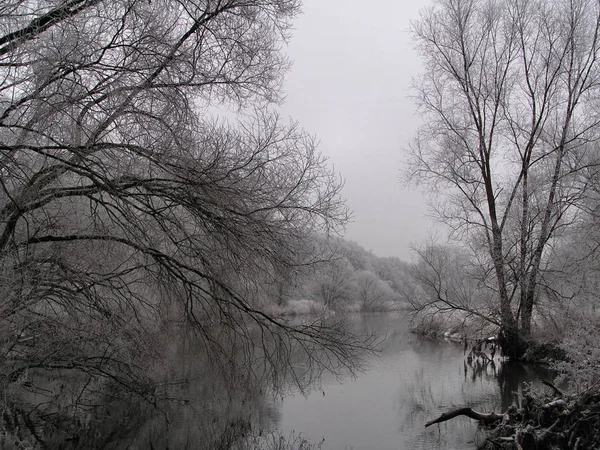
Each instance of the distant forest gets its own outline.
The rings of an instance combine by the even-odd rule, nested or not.
[[[355,242],[337,237],[325,238],[315,238],[316,246],[320,248],[320,254],[329,255],[324,261],[303,269],[299,269],[288,279],[280,277],[272,280],[273,285],[270,296],[283,313],[305,314],[325,309],[346,312],[407,310],[411,308],[410,299],[422,292],[412,274],[413,270],[412,265],[396,257],[378,257]]]

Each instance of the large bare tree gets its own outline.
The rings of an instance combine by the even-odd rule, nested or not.
[[[106,378],[153,401],[156,392],[146,356],[162,346],[173,324],[189,329],[210,356],[222,364],[233,362],[235,354],[245,355],[244,363],[276,359],[284,363],[293,352],[304,352],[316,367],[347,364],[362,344],[337,327],[318,323],[292,327],[262,311],[259,280],[311,262],[310,241],[316,233],[342,228],[350,214],[340,196],[341,182],[315,148],[314,140],[293,123],[284,123],[268,106],[281,100],[281,82],[288,63],[280,52],[300,3],[296,0],[33,0],[1,2],[0,10],[0,313],[2,376],[7,383],[19,382],[37,371],[79,372],[95,379]],[[237,112],[235,119],[227,121],[216,114],[224,110]]]
[[[410,178],[414,183],[426,185],[436,194],[435,210],[440,219],[451,227],[454,238],[473,250],[474,257],[489,270],[490,277],[482,281],[495,294],[504,352],[517,359],[524,350],[522,339],[530,337],[532,316],[544,267],[563,231],[579,219],[581,201],[588,187],[583,172],[597,161],[596,142],[600,134],[598,104],[600,92],[598,58],[600,6],[595,0],[438,0],[411,27],[424,63],[424,74],[416,83],[416,100],[426,119],[410,149]]]

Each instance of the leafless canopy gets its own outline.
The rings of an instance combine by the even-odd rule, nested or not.
[[[598,54],[600,39],[600,6],[596,0],[439,0],[411,27],[425,65],[425,73],[416,83],[416,100],[423,111],[426,123],[410,148],[411,167],[409,175],[414,182],[425,184],[439,194],[436,213],[454,232],[453,237],[469,244],[476,259],[485,263],[494,282],[492,286],[498,299],[498,315],[505,326],[529,336],[533,308],[538,294],[544,268],[565,230],[582,219],[585,203],[589,200],[590,181],[598,166],[600,76]]]
[[[293,123],[283,123],[268,107],[281,99],[281,79],[288,65],[280,50],[300,3],[296,0],[17,0],[0,4],[0,321],[4,378],[13,381],[34,368],[73,370],[116,379],[131,388],[146,375],[139,355],[161,345],[173,323],[190,328],[211,355],[231,355],[234,350],[260,358],[286,358],[298,348],[315,357],[315,348],[325,352],[318,365],[346,364],[360,344],[336,328],[313,324],[294,328],[278,321],[261,310],[260,279],[312,260],[306,251],[312,233],[342,228],[349,214],[340,196],[341,182],[316,150],[314,140]],[[216,118],[217,111],[237,111],[234,122]]]

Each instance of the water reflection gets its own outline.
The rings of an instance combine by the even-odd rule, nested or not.
[[[158,380],[144,397],[122,383],[107,381],[100,382],[88,375],[68,370],[50,373],[43,370],[28,370],[26,381],[0,386],[3,401],[0,419],[0,449],[59,449],[64,450],[177,449],[230,449],[233,443],[240,442],[255,429],[268,429],[272,424],[280,421],[280,408],[272,404],[272,396],[267,394],[269,387],[265,381],[271,372],[259,373],[263,365],[258,365],[250,371],[224,361],[209,359],[203,350],[182,339],[175,339],[163,359],[148,367],[148,376]]]
[[[275,424],[284,434],[292,430],[301,431],[315,442],[324,439],[323,449],[470,449],[474,449],[486,437],[475,421],[462,417],[425,429],[423,424],[448,410],[464,406],[485,412],[506,410],[516,399],[516,394],[524,382],[537,382],[539,377],[551,379],[552,375],[547,370],[516,364],[501,364],[497,358],[486,364],[479,359],[467,364],[463,346],[420,339],[410,333],[408,321],[400,315],[355,316],[354,325],[356,331],[365,333],[376,330],[386,335],[379,357],[370,360],[370,368],[355,379],[339,384],[335,378],[325,376],[322,382],[322,391],[312,392],[308,396],[296,395],[289,396],[280,401],[281,421]]]
[[[517,400],[522,383],[538,381],[538,377],[551,380],[553,374],[546,369],[501,362],[497,359],[486,364],[478,359],[467,362],[463,346],[420,339],[409,332],[409,322],[401,315],[356,315],[350,320],[354,331],[366,335],[376,331],[385,338],[380,344],[380,353],[367,361],[364,371],[352,376],[325,374],[302,393],[293,389],[286,393],[268,388],[274,383],[281,389],[282,381],[270,379],[266,372],[262,384],[250,383],[243,373],[230,373],[227,378],[196,351],[186,347],[175,353],[173,359],[163,363],[175,376],[165,372],[165,379],[177,379],[182,381],[165,387],[165,395],[171,399],[153,405],[133,396],[124,396],[109,388],[97,393],[98,405],[89,405],[85,414],[74,414],[58,402],[44,404],[41,397],[13,398],[5,392],[3,429],[11,432],[32,425],[35,433],[45,440],[45,448],[174,449],[230,448],[232,443],[241,442],[247,434],[260,435],[276,429],[284,436],[300,433],[315,443],[321,442],[322,450],[363,449],[473,449],[486,437],[475,421],[463,416],[425,429],[426,422],[453,408],[468,406],[484,412],[504,411]],[[71,400],[81,385],[73,382],[71,386],[52,380],[34,380],[32,385],[45,388],[47,396]],[[296,360],[290,362],[299,373],[309,377],[311,361],[299,355]],[[68,418],[85,419],[77,424]],[[46,422],[30,423],[35,417]]]
[[[543,366],[526,365],[516,362],[506,362],[499,367],[497,378],[500,394],[502,411],[506,411],[512,404],[518,404],[519,398],[518,398],[521,387],[526,383],[530,383],[541,389],[542,387],[541,380],[552,381],[557,374],[547,367]]]

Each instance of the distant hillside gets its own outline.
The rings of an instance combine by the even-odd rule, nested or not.
[[[410,273],[411,265],[396,257],[378,257],[355,242],[339,238],[331,238],[327,240],[320,238],[316,244],[326,257],[324,262],[311,266],[306,270],[298,271],[285,286],[278,286],[278,304],[284,312],[294,313],[307,313],[314,309],[324,308],[332,310],[357,311],[386,311],[410,308],[407,298],[414,292],[416,285]]]

